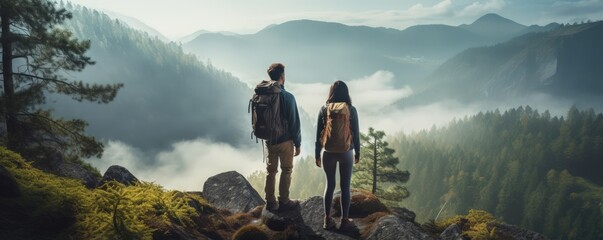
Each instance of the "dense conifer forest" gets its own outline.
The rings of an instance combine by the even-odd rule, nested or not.
[[[451,122],[448,126],[414,134],[398,136],[392,143],[401,161],[399,167],[412,173],[407,185],[411,194],[404,204],[416,211],[419,218],[434,219],[442,208],[440,217],[466,212],[470,209],[486,210],[504,221],[541,232],[549,236],[558,236],[562,239],[596,239],[601,236],[603,227],[603,178],[600,172],[603,168],[603,115],[592,110],[582,110],[572,107],[564,117],[551,116],[548,111],[540,112],[527,106],[504,111],[494,110]]]

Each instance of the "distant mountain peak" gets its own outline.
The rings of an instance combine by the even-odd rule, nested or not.
[[[287,27],[294,26],[305,26],[309,27],[322,26],[348,26],[346,25],[341,23],[335,22],[323,21],[308,19],[299,19],[297,20],[293,20],[287,21],[277,25],[278,26],[283,26]]]
[[[350,26],[335,22],[330,22],[322,21],[307,19],[299,19],[297,20],[292,20],[288,21],[278,24],[273,24],[266,27],[258,32],[258,34],[274,33],[285,34],[306,34],[309,32],[318,33],[323,32],[335,31],[339,28],[344,27],[352,27]]]
[[[494,13],[488,13],[479,18],[470,25],[474,25],[493,24],[501,24],[514,25],[523,26],[523,25]]]
[[[464,24],[459,26],[460,27],[478,34],[489,37],[493,38],[497,38],[505,36],[513,36],[518,34],[528,27],[494,13],[489,13],[479,18],[475,21],[468,25]]]
[[[186,43],[193,40],[201,35],[206,34],[220,34],[226,36],[236,36],[240,34],[232,32],[227,31],[223,31],[215,32],[202,29],[190,34],[185,36],[178,39],[178,41],[182,43]]]

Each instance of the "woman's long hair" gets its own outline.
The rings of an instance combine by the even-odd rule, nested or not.
[[[327,105],[329,103],[340,102],[344,102],[351,106],[352,102],[347,85],[343,82],[343,81],[339,80],[333,83],[330,89],[327,101],[326,100]]]

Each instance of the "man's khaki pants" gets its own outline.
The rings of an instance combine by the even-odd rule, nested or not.
[[[291,181],[291,176],[293,165],[294,144],[292,140],[290,140],[285,142],[267,147],[268,153],[267,170],[267,174],[265,188],[266,200],[267,202],[276,201],[275,194],[275,179],[278,172],[279,158],[282,171],[280,176],[279,187],[279,201],[283,202],[289,200],[289,189]]]

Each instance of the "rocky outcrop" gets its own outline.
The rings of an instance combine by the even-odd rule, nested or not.
[[[98,174],[90,170],[83,167],[81,163],[69,161],[65,159],[60,151],[55,151],[54,153],[47,156],[38,156],[31,158],[36,159],[33,164],[35,167],[47,172],[49,172],[59,176],[80,180],[87,188],[91,189],[96,187],[99,182],[99,178]]]
[[[130,171],[123,167],[118,165],[114,165],[109,167],[103,176],[103,177],[97,186],[101,186],[105,183],[114,180],[125,185],[129,186],[139,182],[139,181]]]
[[[267,226],[271,229],[277,231],[281,231],[285,230],[288,226],[293,225],[298,225],[303,222],[300,212],[300,207],[298,206],[295,208],[284,211],[280,211],[272,212],[263,207],[261,214],[261,221]]]
[[[284,235],[288,236],[288,238],[303,239],[321,239],[305,222],[301,214],[301,204],[295,207],[295,208],[279,210],[274,212],[272,212],[264,208],[261,214],[261,223],[267,226],[271,230],[285,233]]]
[[[11,198],[16,198],[20,196],[20,190],[18,185],[16,181],[9,171],[4,167],[4,166],[0,165],[0,197]]]
[[[301,208],[301,213],[304,223],[313,233],[321,238],[328,239],[343,240],[356,239],[352,237],[344,234],[338,233],[334,231],[328,231],[323,229],[324,210],[323,203],[323,198],[319,196],[309,198],[300,204]]]
[[[295,225],[299,236],[304,236],[304,238],[321,239],[335,239],[344,240],[364,238],[373,239],[434,239],[422,230],[417,223],[406,219],[414,219],[415,214],[409,210],[400,208],[395,211],[390,210],[381,203],[376,196],[369,192],[361,190],[355,190],[352,194],[352,201],[350,209],[350,216],[354,216],[352,219],[354,223],[353,227],[343,230],[334,229],[328,230],[323,230],[324,213],[323,198],[319,196],[312,197],[302,202],[299,209],[301,216],[301,220],[295,216],[296,212],[283,214],[284,213],[271,213],[265,210],[262,214],[262,219],[269,217],[273,222],[267,224],[274,224],[274,222],[283,223],[277,227],[270,227],[274,230],[285,230],[288,226]],[[339,198],[335,197],[332,207],[332,212],[337,223],[339,218],[337,209],[340,208]]]
[[[390,208],[386,206],[374,195],[370,192],[356,189],[352,191],[352,199],[350,209],[350,217],[353,221],[353,226],[344,230],[338,228],[323,230],[324,212],[324,205],[322,196],[312,197],[303,201],[295,208],[270,211],[264,208],[264,202],[259,195],[238,172],[226,172],[212,177],[207,180],[201,193],[188,193],[192,195],[201,195],[207,200],[209,204],[191,200],[188,204],[201,214],[193,221],[198,225],[199,233],[211,239],[332,239],[339,240],[362,239],[429,239],[464,240],[463,231],[464,227],[463,222],[453,224],[443,231],[439,229],[424,228],[415,222],[416,214],[405,208]],[[488,225],[488,230],[496,234],[494,239],[547,239],[542,235],[510,225],[493,222]],[[338,224],[340,217],[340,194],[336,193],[331,208],[334,219]],[[173,237],[177,235],[182,239],[187,239],[185,234],[181,234],[175,229],[170,229]],[[233,235],[229,229],[238,230]]]
[[[261,197],[244,177],[236,171],[231,171],[229,172],[222,173],[209,178],[204,184],[203,189],[203,197],[216,207],[230,210],[236,212],[246,212],[258,206],[266,204]]]
[[[463,240],[463,238],[461,236],[462,231],[458,224],[453,224],[449,226],[440,234],[440,239],[443,240]]]
[[[509,224],[495,222],[491,222],[486,225],[489,231],[494,230],[494,239],[507,239],[528,240],[526,239],[535,240],[548,240],[548,238],[544,235]]]
[[[377,212],[390,212],[390,210],[373,194],[369,191],[364,190],[360,189],[352,189],[351,192],[350,217],[353,218],[363,218]],[[333,203],[334,213],[336,217],[341,215],[340,210],[341,212],[340,199],[341,195],[340,190],[334,194]]]
[[[77,179],[82,181],[84,185],[88,188],[93,188],[97,186],[99,182],[97,175],[82,167],[82,165],[70,162],[63,161],[57,164],[54,168],[54,173],[60,176]]]
[[[395,215],[387,215],[378,219],[373,225],[370,230],[368,234],[367,239],[381,240],[388,240],[411,239],[436,239],[423,232],[418,225],[412,222],[404,221]]]
[[[401,220],[405,221],[414,222],[416,217],[416,214],[406,208],[402,208],[395,207],[391,208],[391,210],[394,214],[398,216]]]

